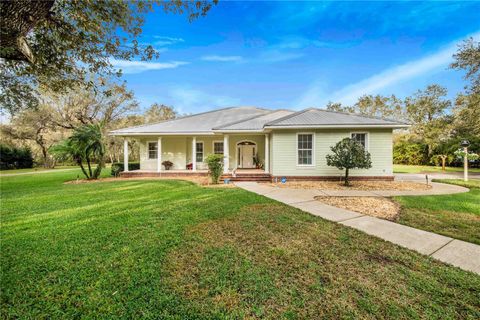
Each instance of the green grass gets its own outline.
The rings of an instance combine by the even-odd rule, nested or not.
[[[36,172],[45,171],[49,171],[61,169],[72,169],[79,168],[76,166],[56,166],[54,169],[41,167],[27,168],[21,169],[1,170],[0,171],[0,176],[6,174],[25,173]]]
[[[393,172],[396,173],[441,173],[443,172],[441,167],[429,166],[402,165],[397,164],[393,164]],[[446,167],[446,172],[463,172],[463,168],[457,167]],[[480,169],[478,168],[471,168],[470,167],[469,172],[476,173],[480,173]]]
[[[458,179],[441,179],[432,181],[459,185],[471,188],[469,192],[465,193],[446,195],[424,196],[413,196],[395,197],[395,200],[400,203],[402,207],[398,222],[407,225],[424,230],[433,232],[458,239],[478,244],[480,244],[480,180],[471,180],[466,183],[462,180]]]
[[[287,319],[337,318],[383,318],[398,319],[423,318],[478,319],[480,315],[480,277],[338,224],[329,222],[258,195],[234,188],[203,188],[185,181],[138,180],[75,184],[63,184],[63,180],[76,179],[77,171],[1,178],[1,318],[59,319],[84,318],[239,319],[244,318]]]

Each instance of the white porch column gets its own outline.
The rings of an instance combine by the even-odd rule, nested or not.
[[[128,152],[128,142],[127,138],[124,138],[124,172],[128,172],[129,171],[128,164],[128,160],[129,156]]]
[[[196,171],[196,137],[193,137],[192,140],[192,171]]]
[[[160,137],[158,137],[157,146],[157,172],[161,172],[162,170],[162,138]]]
[[[229,137],[228,135],[224,135],[223,149],[224,153],[224,166],[223,171],[224,173],[228,173],[229,169]]]
[[[267,134],[265,134],[265,153],[264,162],[264,171],[267,173],[269,173],[269,135]]]

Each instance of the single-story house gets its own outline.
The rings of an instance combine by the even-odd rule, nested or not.
[[[393,178],[392,163],[392,130],[408,127],[408,124],[396,121],[354,114],[311,108],[296,112],[288,110],[271,110],[254,107],[232,107],[195,114],[161,122],[111,131],[111,135],[124,137],[124,162],[128,164],[128,139],[136,139],[140,146],[140,170],[128,172],[128,166],[123,174],[128,176],[141,175],[162,175],[207,174],[208,169],[204,161],[208,154],[224,154],[224,175],[235,179],[276,179],[284,177],[292,179],[337,179],[343,173],[336,168],[327,166],[326,155],[332,152],[329,148],[345,137],[351,137],[361,143],[371,154],[372,168],[365,170],[353,170],[351,174],[354,179],[381,179],[388,180]],[[161,163],[167,160],[173,163],[173,167],[168,171]]]

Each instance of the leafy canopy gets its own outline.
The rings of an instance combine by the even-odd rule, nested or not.
[[[327,164],[328,166],[332,166],[337,168],[340,170],[345,170],[345,185],[349,185],[349,170],[354,169],[367,169],[371,168],[371,157],[369,152],[364,149],[363,145],[354,140],[350,138],[344,138],[335,145],[330,148],[333,153],[326,156]]]

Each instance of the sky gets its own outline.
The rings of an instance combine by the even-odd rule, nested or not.
[[[459,42],[468,37],[480,38],[480,1],[450,2],[441,1],[431,2],[406,1],[396,2],[347,2],[343,1],[329,2],[257,2],[253,1],[235,2],[221,0],[204,16],[190,23],[185,15],[166,14],[160,9],[147,15],[140,43],[153,45],[160,53],[160,57],[152,62],[111,60],[115,66],[123,71],[123,77],[144,110],[155,102],[173,106],[181,113],[195,113],[223,107],[246,105],[275,109],[282,108],[298,110],[308,107],[324,107],[329,101],[352,105],[363,94],[395,95],[401,98],[410,95],[432,83],[447,87],[451,99],[465,87],[463,72],[448,68]]]

